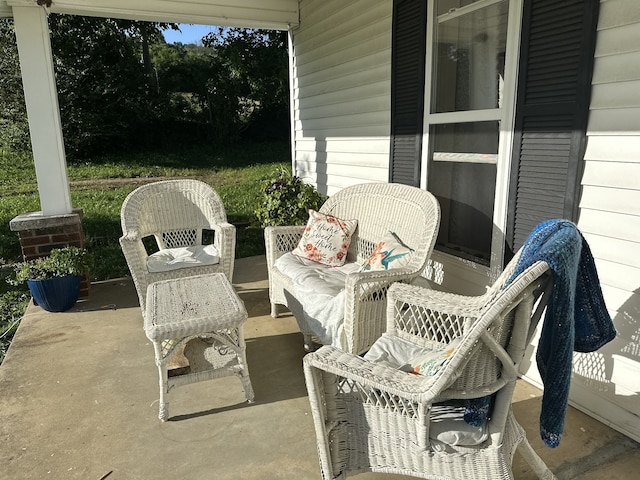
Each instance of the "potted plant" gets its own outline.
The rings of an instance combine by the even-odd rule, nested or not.
[[[318,210],[326,200],[326,196],[322,195],[314,186],[305,183],[301,178],[294,176],[288,171],[284,169],[280,169],[262,181],[261,192],[255,212],[257,218],[262,228],[272,226],[305,225],[309,216],[309,209]]]
[[[72,246],[52,250],[49,256],[18,263],[14,267],[16,273],[15,284],[26,282],[35,302],[44,309],[51,312],[59,312],[66,311],[74,305],[79,296],[81,275],[88,274],[93,259],[86,250]]]

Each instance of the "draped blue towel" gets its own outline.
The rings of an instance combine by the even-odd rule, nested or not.
[[[616,331],[606,308],[595,265],[589,246],[573,222],[555,219],[540,223],[532,232],[524,244],[514,272],[507,285],[528,267],[539,261],[546,261],[553,273],[553,289],[546,311],[536,356],[537,365],[544,385],[540,423],[540,434],[545,444],[552,448],[558,446],[563,429],[569,394],[573,352],[594,352],[617,336]]]

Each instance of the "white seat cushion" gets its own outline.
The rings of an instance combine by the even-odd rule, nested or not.
[[[383,333],[383,335],[375,342],[367,353],[362,358],[372,362],[381,364],[408,372],[413,371],[413,360],[424,355],[425,349],[415,344],[396,336]]]
[[[295,298],[296,302],[289,302],[289,307],[299,322],[303,322],[310,328],[321,343],[340,346],[342,342],[346,278],[349,273],[357,272],[361,269],[361,265],[351,262],[339,267],[331,267],[288,253],[280,257],[274,264],[277,270],[292,280],[293,292],[287,292]]]
[[[432,447],[436,450],[445,449],[446,445],[457,446],[471,446],[480,444],[487,439],[486,422],[483,422],[481,426],[472,426],[464,420],[465,406],[437,404],[432,407],[430,429],[429,434]],[[372,345],[370,350],[363,356],[364,359],[408,372],[413,372],[417,359],[443,354],[443,349],[429,350],[396,336],[385,333]],[[441,366],[443,362],[436,362]]]
[[[478,445],[487,440],[488,435],[485,421],[479,426],[473,426],[467,423],[464,419],[465,407],[452,405],[436,404],[431,408],[429,437],[431,441],[431,445],[434,450],[444,450],[446,445],[455,446],[471,446]]]
[[[149,256],[147,260],[147,268],[150,273],[165,272],[185,268],[198,266],[219,264],[220,260],[220,256],[218,251],[214,245],[206,245],[204,246],[194,246],[164,249],[157,252]]]
[[[304,258],[295,255],[291,253],[287,253],[276,260],[275,264],[276,268],[285,275],[293,280],[299,290],[335,296],[345,288],[345,280],[348,273],[356,272],[361,269],[361,265],[351,262],[339,267],[332,267]]]

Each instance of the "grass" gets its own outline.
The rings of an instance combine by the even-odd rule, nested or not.
[[[6,277],[9,272],[5,269],[0,269],[0,364],[2,363],[18,325],[23,315],[25,309],[31,297],[26,287],[10,287],[6,282]]]
[[[168,178],[196,178],[210,184],[219,194],[223,200],[229,221],[237,226],[236,258],[264,254],[263,233],[257,222],[254,212],[260,193],[260,183],[275,170],[290,167],[290,153],[288,144],[276,143],[239,145],[230,147],[197,146],[173,152],[160,152],[98,157],[83,161],[68,161],[68,168],[72,205],[83,210],[83,227],[86,247],[97,260],[91,274],[93,281],[127,276],[129,272],[118,243],[121,234],[120,221],[120,208],[126,196],[142,182]],[[0,265],[22,260],[17,233],[10,231],[9,222],[19,214],[40,210],[39,199],[34,166],[31,154],[0,152]],[[5,280],[12,270],[5,267],[0,270],[0,364],[30,297],[24,288],[9,287]]]

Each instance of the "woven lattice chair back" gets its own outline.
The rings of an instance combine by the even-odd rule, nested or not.
[[[146,298],[146,290],[149,284],[155,281],[207,273],[222,272],[232,281],[235,258],[235,227],[228,223],[223,203],[217,192],[204,182],[190,179],[181,179],[156,182],[139,187],[128,195],[121,208],[121,222],[123,233],[120,242],[137,290],[143,312]],[[173,271],[149,273],[146,262],[150,253],[145,246],[146,239],[153,238],[159,250],[181,247],[201,246],[203,242],[203,232],[211,231],[213,244],[220,254],[220,264],[185,268]]]
[[[361,263],[369,257],[380,240],[388,231],[394,232],[407,245],[414,249],[409,267],[420,272],[424,269],[435,242],[435,236],[428,234],[439,226],[439,207],[429,193],[407,185],[371,183],[358,185],[346,188],[331,196],[319,210],[343,219],[358,219],[358,227],[354,233],[346,260]]]
[[[507,349],[515,331],[529,326],[534,303],[543,292],[548,283],[547,273],[542,282],[531,282],[548,269],[545,265],[539,264],[516,283],[506,284],[514,272],[519,255],[519,251],[484,295],[476,297],[466,297],[447,294],[443,297],[449,304],[439,309],[432,301],[427,309],[422,305],[389,302],[387,315],[389,319],[388,331],[419,345],[432,346],[436,343],[449,343],[454,339],[469,335],[470,330],[475,329],[477,337],[481,334],[491,338],[498,346]],[[477,339],[466,354],[450,364],[452,371],[448,381],[447,392],[440,398],[474,398],[501,384],[502,361],[486,343]],[[536,323],[543,309],[542,305],[537,313]],[[460,300],[458,304],[451,304],[452,299]],[[529,334],[528,329],[519,335]],[[434,300],[439,297],[435,294]]]
[[[196,245],[201,241],[203,229],[208,229],[212,224],[227,223],[227,218],[222,201],[217,193],[205,183],[194,180],[173,180],[148,184],[140,187],[130,194],[123,204],[121,214],[123,232],[135,232],[143,236],[155,235],[160,248],[169,248]]]

